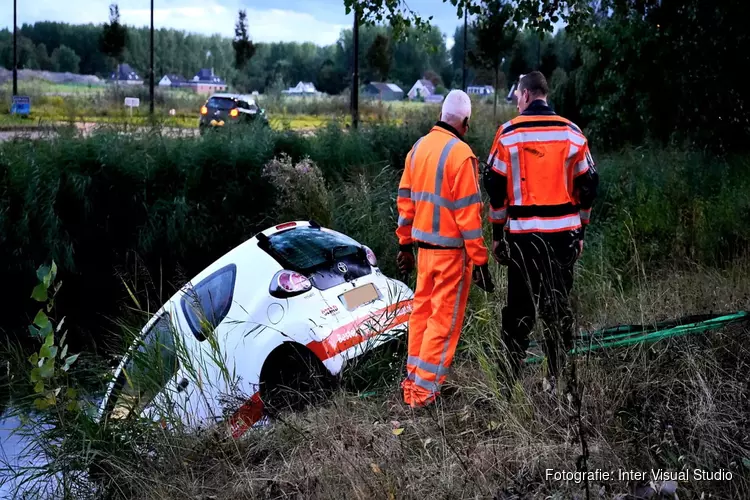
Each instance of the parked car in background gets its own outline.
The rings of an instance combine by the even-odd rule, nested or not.
[[[304,399],[306,390],[313,389],[316,381],[338,376],[347,362],[404,333],[412,305],[413,291],[403,283],[385,276],[378,267],[375,254],[366,246],[345,235],[312,222],[295,221],[277,225],[259,233],[210,265],[173,296],[143,328],[140,337],[123,359],[99,409],[99,420],[125,417],[134,412],[149,419],[162,420],[166,414],[190,428],[207,428],[224,422],[234,438],[239,438],[252,426],[261,425],[274,410],[296,404],[287,400],[290,392]]]
[[[210,96],[200,110],[199,127],[201,135],[207,130],[241,124],[246,124],[258,122],[268,126],[268,121],[264,109],[260,107],[252,96],[239,94],[225,93],[218,93]]]

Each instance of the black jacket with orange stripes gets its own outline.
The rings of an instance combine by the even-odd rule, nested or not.
[[[496,158],[497,145],[493,144],[492,153],[483,174],[484,185],[490,199],[490,219],[493,224],[493,239],[500,242],[505,236],[507,214],[513,219],[513,211],[526,214],[518,216],[542,220],[549,217],[548,221],[565,219],[564,215],[573,210],[580,213],[580,224],[575,221],[574,225],[579,226],[582,238],[586,227],[589,222],[591,209],[596,198],[599,181],[599,176],[586,142],[580,143],[585,151],[584,161],[580,162],[585,173],[573,176],[573,191],[577,206],[541,206],[537,205],[522,207],[517,205],[509,207],[508,190],[508,179],[504,163]],[[542,100],[535,100],[521,115],[523,122],[518,123],[518,118],[508,122],[499,129],[496,137],[510,137],[519,126],[525,131],[538,130],[544,136],[544,130],[554,130],[560,127],[560,120],[564,120],[572,130],[577,140],[586,141],[578,127],[558,115]],[[513,232],[513,224],[532,227],[530,229],[520,228],[519,231],[535,231],[533,224],[528,224],[529,218],[524,222],[511,221],[511,232]],[[565,213],[556,213],[554,209],[562,209]],[[556,118],[545,120],[545,116],[553,116]],[[543,231],[545,223],[540,223]],[[580,151],[579,155],[583,155],[584,151]],[[554,227],[548,230],[555,231]],[[575,219],[579,218],[576,214]]]

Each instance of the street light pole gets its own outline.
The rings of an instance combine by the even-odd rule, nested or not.
[[[14,97],[18,94],[17,81],[17,68],[18,64],[17,57],[17,0],[14,0],[13,5],[13,86],[12,92]]]
[[[150,96],[149,111],[152,116],[154,113],[154,0],[151,0],[151,5],[150,18],[151,22],[150,37],[150,71],[149,94]]]
[[[463,64],[462,62],[463,70],[462,90],[466,93],[467,85],[467,69],[466,65],[467,43],[467,22],[468,10],[466,6],[464,8],[464,29],[463,52]]]
[[[358,94],[359,86],[359,5],[355,4],[354,10],[353,33],[353,47],[354,51],[353,58],[353,70],[351,94],[352,128],[357,130],[359,119]]]

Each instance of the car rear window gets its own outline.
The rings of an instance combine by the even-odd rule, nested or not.
[[[234,99],[225,98],[212,97],[208,100],[207,107],[209,108],[223,110],[230,110],[236,106]]]
[[[269,237],[269,248],[297,271],[305,272],[330,263],[335,259],[358,253],[360,248],[360,244],[348,237],[339,233],[329,232],[309,227],[304,227],[282,232]]]

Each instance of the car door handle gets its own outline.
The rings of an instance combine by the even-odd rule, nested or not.
[[[177,392],[181,392],[185,390],[188,387],[189,383],[188,379],[186,378],[184,378],[178,383]]]

